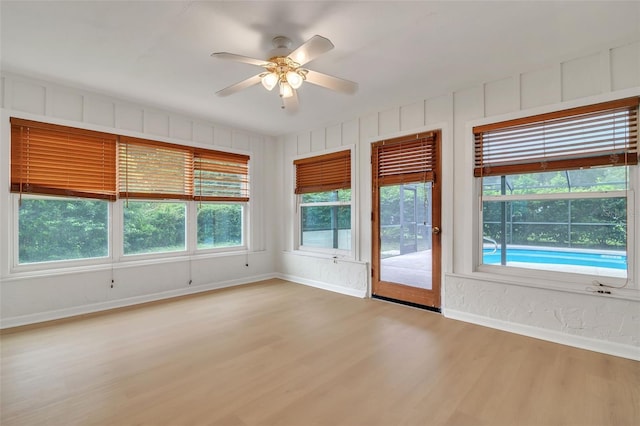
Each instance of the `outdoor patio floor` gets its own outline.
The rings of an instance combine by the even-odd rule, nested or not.
[[[428,289],[432,289],[432,257],[431,250],[425,250],[412,253],[390,257],[381,260],[381,280],[383,281],[407,285],[420,288]]]

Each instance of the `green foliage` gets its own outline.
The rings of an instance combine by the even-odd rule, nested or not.
[[[128,201],[124,207],[124,251],[125,255],[134,254],[185,250],[185,217],[186,203],[135,201]]]
[[[203,203],[198,207],[197,230],[198,249],[235,246],[242,246],[242,205],[238,204],[215,204]]]
[[[593,249],[607,249],[624,250],[626,246],[626,197],[596,198],[565,200],[546,200],[505,202],[506,212],[507,244],[586,248]],[[484,201],[483,224],[484,235],[500,242],[503,238],[500,224],[503,201]]]
[[[627,239],[627,208],[625,196],[614,198],[597,198],[514,201],[485,201],[483,208],[483,231],[486,236],[501,242],[505,237],[507,244],[625,250]],[[626,190],[629,172],[625,166],[553,172],[534,173],[506,176],[504,193],[508,195],[525,194],[547,194],[615,191]],[[483,188],[484,195],[498,195],[502,194],[501,177],[484,177]],[[503,207],[505,209],[506,235],[502,236],[501,215]]]
[[[91,200],[41,199],[25,199],[21,203],[19,210],[19,264],[28,263],[102,257],[108,256],[108,233],[109,229],[108,202]]]

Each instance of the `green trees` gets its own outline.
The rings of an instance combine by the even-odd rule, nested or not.
[[[24,197],[19,208],[18,259],[19,264],[104,257],[109,256],[109,201],[56,198],[52,197],[34,198]],[[186,218],[187,202],[144,201],[123,201],[123,249],[125,255],[162,252],[186,250]],[[203,203],[198,205],[197,228],[197,249],[236,246],[243,245],[243,205],[238,203]]]
[[[198,208],[198,213],[197,240],[199,249],[221,247],[238,246],[242,245],[242,205],[238,204],[222,204],[202,203]]]
[[[185,250],[185,232],[186,224],[185,219],[186,203],[138,201],[127,201],[124,206],[124,255],[133,254]]]
[[[507,195],[503,200],[483,201],[483,235],[501,242],[503,238],[502,216],[504,212],[506,244],[585,248],[593,249],[626,250],[627,237],[627,200],[625,196],[612,196],[605,192],[626,190],[626,167],[612,167],[506,176],[502,183],[500,177],[484,178],[484,195]],[[551,199],[535,199],[535,195],[572,194],[566,198],[558,197]],[[593,193],[598,191],[604,195],[600,198],[584,197],[576,197],[576,193]],[[533,199],[509,201],[509,195],[534,195]]]
[[[104,257],[108,256],[108,235],[109,229],[108,202],[91,200],[39,199],[23,198],[19,210],[19,242],[19,263],[27,263],[53,261],[59,260]]]

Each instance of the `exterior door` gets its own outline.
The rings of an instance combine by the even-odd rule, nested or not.
[[[373,247],[372,260],[372,296],[395,300],[439,310],[440,306],[441,255],[440,240],[440,215],[441,185],[439,181],[440,169],[440,131],[433,131],[377,142],[372,145],[373,205],[372,224]]]

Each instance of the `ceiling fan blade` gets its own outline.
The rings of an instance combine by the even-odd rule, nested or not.
[[[259,66],[264,67],[271,65],[276,65],[268,61],[263,60],[230,53],[226,52],[216,52],[211,54],[212,57],[246,63]]]
[[[334,46],[330,40],[319,35],[315,35],[288,55],[293,61],[301,65],[303,65],[313,60],[322,54],[334,48]]]
[[[294,114],[298,112],[299,108],[299,104],[298,100],[297,91],[293,89],[293,95],[290,97],[286,98],[282,98],[283,104],[282,108],[284,108],[286,113],[290,114]]]
[[[260,74],[254,76],[240,82],[227,87],[215,93],[219,96],[224,97],[235,93],[239,91],[252,86],[260,83],[261,79]]]
[[[327,88],[333,90],[348,94],[354,94],[358,88],[358,84],[354,82],[314,71],[308,70],[306,77],[307,82]]]

